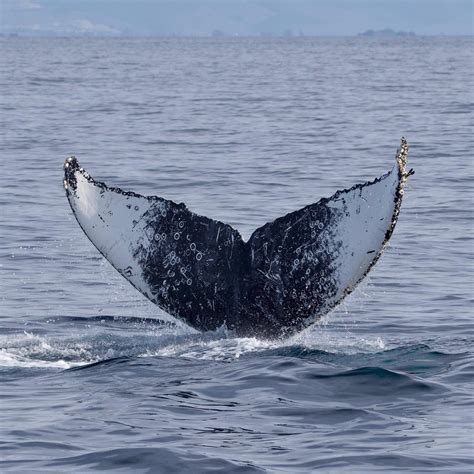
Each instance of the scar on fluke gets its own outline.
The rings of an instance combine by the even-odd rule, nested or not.
[[[333,308],[357,286],[379,258],[396,225],[407,179],[414,172],[406,170],[408,144],[403,138],[393,166],[389,172],[371,181],[345,189],[266,224],[255,230],[247,241],[230,225],[192,212],[182,203],[178,204],[157,196],[146,196],[112,187],[94,179],[81,167],[75,157],[69,157],[64,164],[64,185],[69,203],[78,222],[86,235],[99,251],[135,288],[169,314],[200,330],[214,330],[224,325],[240,335],[268,337],[272,338],[290,335],[307,327]]]

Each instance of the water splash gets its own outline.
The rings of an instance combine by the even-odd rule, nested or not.
[[[50,331],[48,336],[28,331],[0,336],[0,367],[69,368],[118,357],[162,357],[230,361],[246,356],[282,349],[287,352],[294,348],[304,351],[321,351],[337,354],[369,353],[384,350],[386,345],[380,337],[370,338],[358,336],[346,330],[342,333],[328,330],[325,322],[288,339],[268,341],[250,337],[238,337],[224,328],[211,332],[201,333],[154,319],[127,318],[108,316],[89,318],[58,318],[47,321],[57,331]]]

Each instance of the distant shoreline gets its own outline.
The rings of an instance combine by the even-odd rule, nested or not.
[[[358,36],[369,37],[381,37],[385,38],[394,37],[414,37],[416,36],[415,32],[411,31],[396,31],[389,28],[378,30],[374,30],[370,29],[358,34]]]

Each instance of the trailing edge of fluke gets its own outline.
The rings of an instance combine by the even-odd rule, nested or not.
[[[238,334],[273,338],[290,335],[307,327],[335,306],[356,287],[377,261],[397,222],[406,181],[411,172],[406,171],[408,144],[403,138],[392,170],[373,181],[353,186],[257,228],[246,243],[239,232],[227,224],[191,212],[185,205],[154,196],[145,196],[108,186],[93,179],[79,164],[75,157],[66,158],[64,185],[71,208],[82,230],[100,252],[136,289],[169,314],[199,330],[214,330],[224,325]]]

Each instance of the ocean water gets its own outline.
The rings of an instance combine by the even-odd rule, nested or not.
[[[319,39],[47,39],[0,38],[0,218],[0,472],[282,472],[472,472],[474,447],[473,262],[473,38]],[[319,323],[289,340],[273,341],[237,337],[224,330],[201,334],[173,320],[134,290],[95,250],[74,220],[62,188],[63,160],[74,153],[92,176],[114,186],[185,202],[191,210],[232,224],[247,238],[257,226],[337,191],[380,175],[391,168],[401,135],[410,143],[409,164],[417,173],[409,179],[398,225],[385,253],[358,290]]]

